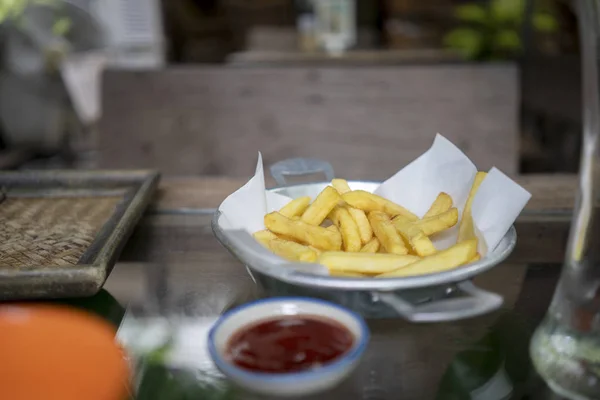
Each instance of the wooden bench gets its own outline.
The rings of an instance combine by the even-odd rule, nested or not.
[[[104,75],[103,94],[103,115],[99,127],[99,166],[114,168],[157,168],[167,175],[186,174],[246,177],[253,171],[258,151],[262,152],[266,165],[291,157],[312,157],[329,161],[340,176],[356,179],[382,179],[388,177],[428,148],[437,132],[442,133],[464,150],[482,170],[495,166],[510,174],[517,173],[518,163],[518,83],[516,69],[509,65],[445,65],[427,66],[352,68],[176,68],[147,72],[109,71]]]

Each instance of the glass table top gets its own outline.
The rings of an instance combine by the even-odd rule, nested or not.
[[[118,337],[134,357],[140,358],[136,380],[139,399],[182,399],[213,398],[252,399],[265,398],[232,387],[214,367],[206,349],[206,339],[209,329],[224,311],[264,295],[246,271],[215,239],[210,228],[210,212],[154,214],[144,219],[130,240],[101,293],[93,298],[71,302],[97,312],[119,326]],[[384,400],[389,399],[557,399],[533,371],[528,353],[529,338],[547,310],[560,270],[560,265],[522,265],[505,263],[476,278],[477,285],[503,295],[505,302],[503,308],[493,314],[456,322],[416,324],[397,319],[375,319],[367,321],[372,335],[368,350],[354,374],[334,390],[307,398]]]

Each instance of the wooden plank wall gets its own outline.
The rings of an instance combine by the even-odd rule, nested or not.
[[[518,80],[515,67],[508,65],[446,65],[441,66],[350,68],[176,68],[147,72],[109,71],[105,74],[103,88],[103,116],[99,128],[99,166],[115,168],[157,168],[166,175],[183,174],[223,175],[245,177],[253,172],[258,150],[262,151],[265,165],[290,157],[311,157],[330,161],[339,176],[355,179],[384,179],[412,160],[430,146],[436,132],[442,133],[464,150],[482,170],[496,166],[509,173],[516,173],[518,161]]]

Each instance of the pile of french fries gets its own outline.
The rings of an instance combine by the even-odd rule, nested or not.
[[[446,249],[438,251],[430,238],[456,225],[459,218],[458,210],[453,205],[453,199],[446,193],[440,193],[422,219],[403,207],[375,194],[360,190],[352,190],[344,179],[335,179],[312,202],[309,196],[294,199],[277,212],[271,212],[264,217],[265,230],[254,233],[255,239],[279,256],[294,261],[318,263],[327,267],[331,275],[351,277],[401,277],[436,273],[452,269],[478,260],[477,243],[471,212],[472,201],[486,173],[478,171],[468,197],[460,223],[457,243]]]

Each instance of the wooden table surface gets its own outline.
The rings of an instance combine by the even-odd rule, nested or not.
[[[516,179],[534,195],[517,222],[518,244],[510,259],[502,265],[476,277],[474,284],[504,297],[504,305],[501,311],[469,320],[434,324],[413,324],[397,319],[376,319],[368,321],[372,336],[369,352],[355,374],[328,397],[332,399],[355,398],[374,384],[380,395],[370,398],[385,400],[395,398],[401,393],[403,399],[426,399],[435,398],[439,382],[457,353],[470,346],[504,320],[521,327],[526,326],[528,331],[516,331],[513,326],[499,334],[504,338],[511,335],[519,340],[508,345],[519,359],[526,360],[529,335],[545,314],[559,276],[576,188],[576,176],[529,176]],[[105,287],[122,304],[127,304],[134,310],[151,309],[147,312],[193,316],[193,320],[205,324],[204,335],[219,315],[234,305],[255,299],[260,291],[241,263],[226,251],[212,235],[210,224],[213,212],[223,199],[245,183],[246,179],[206,177],[163,178],[154,203],[129,240]],[[205,353],[202,336],[196,336],[189,342],[195,345],[184,350],[201,361],[202,368],[213,368]],[[516,392],[523,390],[522,383],[514,383]],[[244,394],[243,399],[256,399]],[[520,361],[528,369],[528,362]]]
[[[209,176],[202,176],[200,177],[163,177],[160,183],[157,198],[152,207],[156,210],[171,210],[184,208],[201,209],[216,208],[227,196],[247,182],[246,178],[219,177]],[[558,211],[564,211],[571,212],[574,201],[578,178],[574,175],[551,175],[536,174],[515,177],[515,180],[533,195],[526,207],[527,213],[554,213]],[[267,186],[272,186],[274,181],[266,179]]]
[[[511,261],[530,263],[554,263],[562,261],[577,187],[577,177],[573,175],[529,175],[517,177],[517,181],[532,194],[532,198],[517,221],[518,242],[516,250],[511,257]],[[209,212],[220,204],[227,196],[245,183],[247,179],[220,177],[176,177],[172,178],[163,178],[155,201],[144,223],[168,225],[176,231],[181,230],[186,219],[172,213],[188,210]]]

